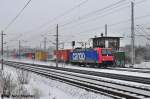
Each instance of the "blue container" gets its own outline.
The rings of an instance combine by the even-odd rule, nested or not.
[[[99,59],[98,55],[97,51],[96,51],[92,49],[81,49],[83,50],[79,49],[81,50],[74,50],[74,51],[70,53],[70,61],[72,62],[76,62],[85,63],[83,62],[90,63],[97,63],[98,61],[98,57]]]

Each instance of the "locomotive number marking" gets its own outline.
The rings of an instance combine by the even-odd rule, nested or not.
[[[85,53],[73,53],[72,59],[75,60],[85,60]]]

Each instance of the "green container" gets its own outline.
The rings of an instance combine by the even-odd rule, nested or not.
[[[115,64],[120,67],[125,67],[125,52],[115,52],[114,55],[115,60]]]

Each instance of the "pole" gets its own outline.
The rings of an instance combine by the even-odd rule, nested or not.
[[[134,26],[134,2],[131,2],[131,53],[132,51],[131,56],[131,65],[134,66],[135,62],[135,50],[134,45],[135,39]]]
[[[62,42],[62,49],[64,49],[65,42]]]
[[[3,40],[3,35],[4,35],[2,30],[1,37],[1,41],[2,39],[1,44],[1,57],[2,55],[1,64],[1,70],[3,70],[3,43],[4,45]]]
[[[41,46],[41,41],[40,44],[40,51],[42,49]]]
[[[87,48],[86,50],[87,46],[87,42],[85,42],[85,54],[87,50]],[[86,55],[84,61],[85,59],[85,66],[87,66]]]
[[[107,38],[107,24],[105,24],[105,35]]]
[[[58,47],[58,25],[57,23],[56,32],[56,67],[58,67],[58,61],[57,57]]]
[[[21,41],[19,39],[19,60],[21,57]]]
[[[7,45],[7,60],[9,56],[9,50]]]
[[[46,52],[46,48],[47,44],[45,43],[47,43],[47,39],[48,38],[44,37],[44,49]]]

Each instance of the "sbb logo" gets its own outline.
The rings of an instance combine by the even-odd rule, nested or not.
[[[85,53],[73,53],[72,59],[75,60],[85,60]]]

